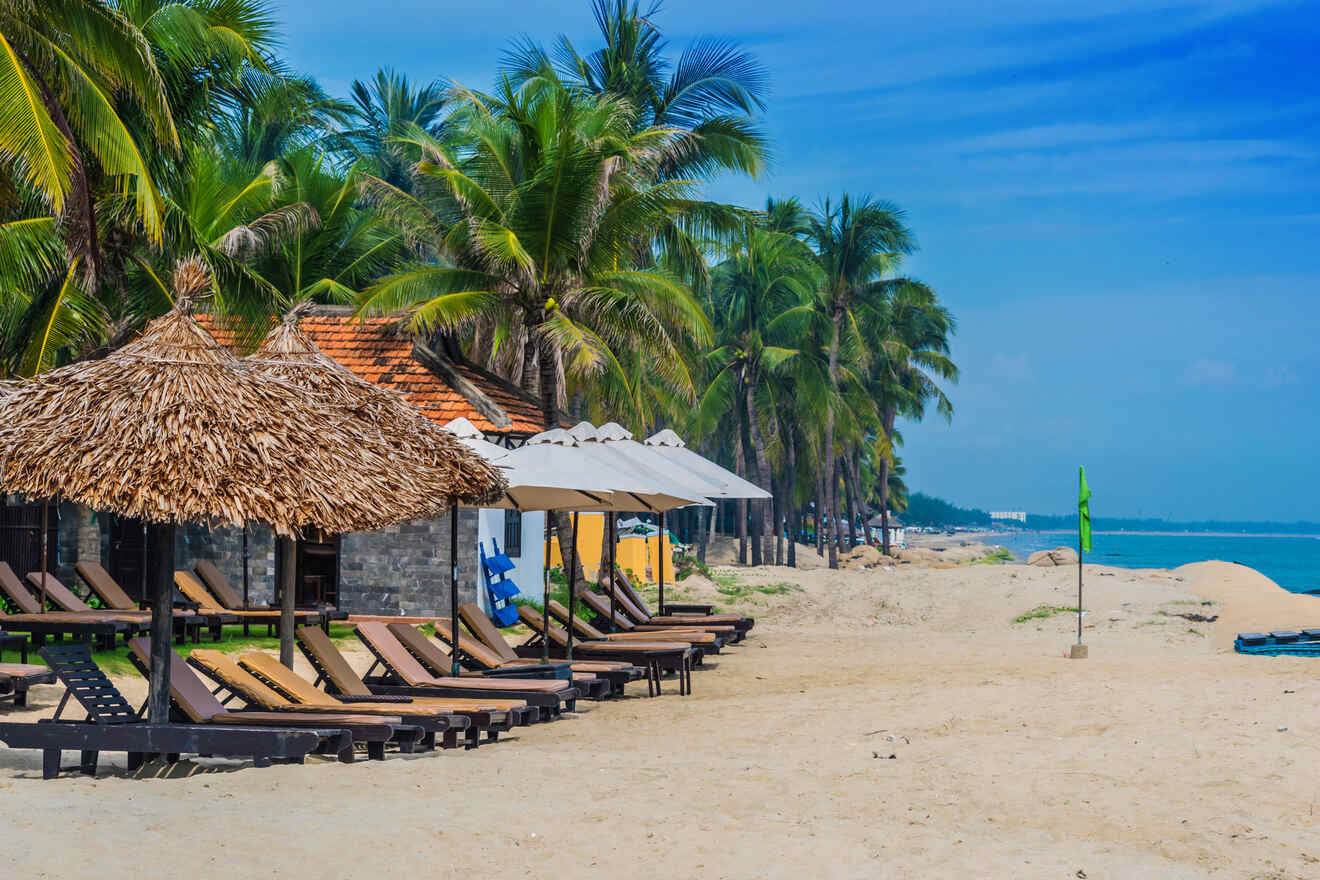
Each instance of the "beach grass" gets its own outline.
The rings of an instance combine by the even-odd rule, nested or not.
[[[989,553],[980,559],[974,561],[969,564],[976,565],[996,565],[1012,563],[1016,560],[1011,552],[1002,547],[997,547],[992,549]]]
[[[1046,619],[1050,617],[1062,614],[1078,614],[1079,608],[1073,607],[1042,604],[1012,619],[1015,624],[1020,624],[1035,620]]]

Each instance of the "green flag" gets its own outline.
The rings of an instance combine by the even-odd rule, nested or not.
[[[1078,507],[1079,513],[1079,525],[1080,545],[1082,550],[1087,552],[1091,551],[1091,519],[1089,505],[1089,500],[1092,494],[1088,486],[1084,466],[1079,469],[1080,478]]]

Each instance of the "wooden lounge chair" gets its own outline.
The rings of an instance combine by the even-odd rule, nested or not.
[[[544,668],[544,664],[528,662],[527,658],[520,657],[503,637],[491,618],[475,603],[466,603],[459,608],[460,619],[472,635],[459,631],[458,636],[460,655],[470,657],[473,663],[489,669],[504,671],[519,670],[533,670]],[[595,675],[610,682],[613,697],[623,695],[627,684],[645,676],[646,670],[621,661],[597,660],[575,660],[571,665],[571,670]],[[453,647],[449,621],[441,620],[435,623],[436,637]],[[555,667],[568,664],[550,664]]]
[[[54,684],[56,680],[55,674],[46,666],[22,663],[0,663],[0,699],[11,700],[15,707],[26,707],[28,690],[31,686],[39,684]]]
[[[27,655],[28,641],[27,636],[21,633],[9,633],[0,628],[0,662],[2,662],[4,651],[10,649],[17,650],[20,655],[20,663],[27,664]]]
[[[413,689],[380,685],[369,685],[356,673],[343,655],[323,631],[315,627],[304,627],[295,631],[299,647],[305,657],[317,672],[318,677],[313,683],[313,687],[324,683],[327,692],[345,701],[397,701],[424,706],[450,706],[455,698],[438,696],[434,689],[421,688]],[[508,716],[504,726],[492,721],[490,727],[491,733],[501,732],[516,726],[524,726],[539,720],[540,710],[524,701],[504,699],[481,699],[481,703],[491,705]]]
[[[735,614],[702,614],[674,613],[661,616],[653,616],[639,593],[635,590],[625,574],[616,566],[614,570],[616,576],[609,584],[615,589],[616,598],[625,600],[636,611],[638,616],[634,618],[638,625],[651,626],[689,626],[732,625],[743,638],[754,626],[756,619]],[[671,609],[692,606],[670,606]]]
[[[170,670],[171,713],[194,723],[299,728],[339,728],[350,732],[354,745],[364,744],[369,758],[379,760],[384,758],[386,744],[394,741],[402,752],[411,752],[424,735],[421,728],[404,722],[400,716],[375,716],[369,719],[344,713],[293,713],[252,710],[232,711],[226,708],[185,662],[171,662]],[[150,638],[141,637],[130,640],[128,658],[143,676],[149,676]]]
[[[682,642],[648,642],[640,643],[594,642],[573,640],[574,654],[591,659],[613,659],[644,667],[648,670],[648,682],[654,684],[654,693],[659,695],[662,672],[670,671],[679,675],[680,695],[686,695],[691,690],[690,673],[697,650]],[[567,651],[568,635],[566,630],[546,620],[542,614],[529,605],[519,605],[518,609],[519,617],[534,633],[534,637],[514,650],[522,657],[540,656],[543,640],[551,657],[564,657]]]
[[[469,726],[467,720],[438,710],[417,711],[399,704],[390,704],[389,709],[382,709],[380,703],[361,704],[350,707],[329,700],[314,706],[290,699],[226,653],[212,649],[200,649],[191,652],[187,660],[188,664],[216,683],[218,687],[211,692],[219,697],[221,691],[228,691],[229,696],[221,700],[223,706],[236,697],[244,702],[245,706],[264,711],[298,713],[315,712],[362,716],[398,716],[408,723],[421,727],[425,734],[417,745],[422,751],[435,748],[437,734],[447,738],[441,742],[448,747],[456,746],[458,733]],[[313,688],[312,692],[326,696]]]
[[[75,571],[92,592],[110,609],[126,611],[135,610],[139,607],[99,562],[86,561],[76,563]],[[213,641],[219,641],[223,636],[223,625],[238,623],[239,619],[236,615],[212,611],[203,614],[197,604],[183,599],[183,605],[200,619],[202,623],[209,631]],[[176,602],[176,608],[180,607],[181,602]]]
[[[112,619],[120,619],[143,625],[139,632],[149,631],[151,612],[139,610],[95,609],[51,574],[34,571],[26,573],[26,580],[31,586],[34,597],[40,597],[43,585],[47,599],[62,611],[97,615]],[[173,614],[173,630],[177,644],[183,644],[191,637],[192,643],[197,643],[203,622],[200,616],[189,612],[176,610]]]
[[[744,636],[733,623],[714,624],[701,622],[706,618],[686,616],[672,618],[673,621],[692,621],[683,623],[676,622],[659,624],[644,622],[651,618],[630,598],[633,594],[621,589],[614,596],[617,612],[614,616],[615,625],[627,631],[648,632],[691,632],[695,630],[716,634],[726,643],[735,643],[741,640]],[[596,593],[604,602],[605,613],[597,615],[597,620],[608,625],[609,617],[610,596]]]
[[[80,751],[79,772],[95,775],[100,751],[126,751],[130,770],[138,769],[150,755],[159,754],[174,762],[182,753],[249,758],[260,768],[277,761],[301,763],[309,753],[337,755],[345,763],[354,760],[351,734],[335,725],[303,728],[242,726],[229,723],[203,724],[146,724],[113,684],[92,661],[89,645],[77,644],[41,648],[40,653],[54,675],[67,687],[53,717],[37,723],[0,722],[0,740],[12,748],[40,749],[43,754],[43,779],[55,778],[61,770],[62,750]],[[87,713],[84,721],[61,717],[72,696]]]
[[[200,560],[194,563],[194,571],[208,591],[221,602],[226,609],[237,611],[243,610],[278,611],[279,607],[268,603],[262,604],[249,603],[245,610],[241,595],[236,591],[216,565],[211,560]],[[329,605],[305,606],[298,606],[299,610],[314,611],[321,615],[323,630],[331,620],[346,620],[349,614]]]
[[[718,654],[723,646],[725,638],[733,639],[732,631],[720,634],[703,629],[670,627],[658,627],[642,630],[621,613],[616,613],[613,618],[615,625],[621,632],[605,633],[594,625],[577,618],[574,627],[575,634],[583,637],[621,641],[681,641],[692,645],[700,650],[702,654]],[[606,627],[610,618],[610,608],[608,599],[600,594],[585,590],[576,597],[596,615],[594,619]],[[568,610],[561,604],[552,599],[551,615],[562,623],[566,623],[569,617]],[[593,637],[588,632],[597,633]]]
[[[108,650],[113,648],[117,637],[122,635],[126,640],[144,628],[140,624],[119,619],[108,618],[102,615],[74,612],[50,612],[43,609],[38,599],[23,584],[7,563],[0,561],[0,590],[22,613],[4,615],[3,622],[7,630],[29,633],[34,647],[40,647],[48,635],[58,641],[67,635],[80,639],[94,640],[98,647]]]
[[[438,644],[426,638],[416,626],[404,623],[395,623],[386,625],[390,631],[418,662],[432,675],[445,675],[451,671],[451,655]],[[564,679],[557,676],[551,679],[531,677],[541,681],[549,680],[568,681],[587,699],[604,699],[610,690],[609,683],[590,674],[572,674],[572,678]],[[499,676],[500,680],[519,681],[517,677]]]
[[[281,617],[281,611],[258,610],[248,611],[228,609],[217,599],[193,573],[177,569],[174,573],[174,581],[177,588],[185,597],[199,605],[200,610],[207,613],[226,613],[235,615],[244,625],[245,635],[251,623],[263,623],[267,625],[269,635],[275,633]],[[314,623],[320,625],[323,619],[318,611],[295,611],[295,623],[300,624]]]
[[[524,700],[541,711],[541,720],[550,720],[564,710],[573,711],[580,692],[570,682],[558,679],[540,680],[527,679],[509,680],[481,676],[461,677],[438,676],[429,673],[389,630],[386,624],[379,622],[363,622],[356,625],[356,635],[374,656],[375,662],[365,677],[367,681],[386,687],[401,686],[409,689],[426,688],[437,696],[491,697],[497,695]],[[370,673],[379,667],[384,673],[373,681]]]

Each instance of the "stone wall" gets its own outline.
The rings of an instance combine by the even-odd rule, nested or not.
[[[354,613],[417,616],[443,616],[449,614],[449,550],[450,520],[446,517],[436,520],[420,521],[371,532],[354,533],[342,536],[340,548],[340,607]],[[476,510],[459,511],[458,548],[460,605],[476,598],[478,518]]]
[[[243,529],[235,527],[224,526],[213,528],[189,524],[176,529],[175,544],[175,561],[177,567],[191,569],[198,559],[213,561],[236,591],[241,595],[243,579]],[[275,587],[276,567],[275,543],[271,531],[263,526],[253,526],[248,528],[249,582],[249,601],[253,604],[264,604],[273,600]]]
[[[449,613],[449,518],[435,520],[413,522],[382,530],[341,536],[339,607],[352,613],[440,617]],[[198,559],[212,560],[238,592],[242,590],[242,530],[235,527],[210,528],[189,524],[176,529],[175,566],[190,569]],[[60,505],[60,549],[56,574],[65,584],[75,584],[74,563],[87,559],[105,561],[108,538],[95,513],[70,503]],[[249,596],[254,604],[273,601],[277,571],[275,543],[269,528],[253,526],[249,530]],[[459,590],[461,603],[476,600],[478,577],[478,513],[474,510],[459,511]]]

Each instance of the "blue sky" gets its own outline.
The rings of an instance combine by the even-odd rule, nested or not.
[[[757,53],[771,73],[773,94],[763,121],[774,139],[775,167],[762,179],[716,181],[711,195],[754,206],[770,194],[816,199],[845,191],[889,198],[905,208],[922,247],[906,269],[934,286],[960,319],[954,353],[965,378],[953,390],[955,420],[903,426],[909,485],[965,505],[1061,513],[1075,505],[1076,465],[1087,464],[1096,515],[1317,520],[1320,355],[1320,198],[1320,8],[1313,4],[1237,0],[1054,2],[817,3],[669,0],[659,21],[676,49],[698,34],[732,37]],[[422,80],[442,76],[486,88],[511,37],[523,33],[548,43],[562,31],[581,48],[596,45],[586,0],[499,0],[463,5],[405,0],[370,8],[337,0],[283,0],[287,58],[337,94],[386,63]]]

